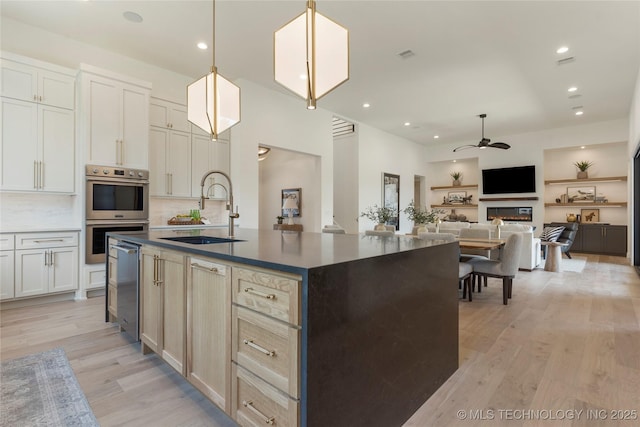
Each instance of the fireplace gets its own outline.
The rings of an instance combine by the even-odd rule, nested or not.
[[[499,218],[505,221],[513,221],[532,222],[532,207],[487,207],[487,220],[490,221],[496,218]]]

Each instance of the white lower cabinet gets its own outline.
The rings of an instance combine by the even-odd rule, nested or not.
[[[14,234],[0,234],[0,300],[2,300],[14,298],[14,258],[15,260],[14,251]]]
[[[78,288],[78,232],[62,233],[28,233],[16,235],[14,295],[15,298],[35,296],[66,291],[72,291]]]

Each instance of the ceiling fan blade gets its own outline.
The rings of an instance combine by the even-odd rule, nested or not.
[[[476,145],[465,145],[458,147],[453,150],[453,152],[455,152],[466,149],[470,148],[474,148],[479,147]]]
[[[488,145],[489,147],[494,148],[505,149],[509,149],[510,147],[510,145],[502,142],[496,142]]]

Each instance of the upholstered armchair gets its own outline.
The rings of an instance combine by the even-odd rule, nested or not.
[[[579,225],[577,222],[551,222],[545,226],[556,227],[562,226],[565,227],[560,235],[557,240],[557,242],[566,243],[568,244],[565,246],[561,246],[561,252],[566,254],[567,257],[571,259],[570,249],[574,240],[576,236]],[[543,249],[544,253],[544,257],[546,258],[546,245]]]

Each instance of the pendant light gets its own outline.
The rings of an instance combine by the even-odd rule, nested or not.
[[[274,75],[275,81],[307,100],[307,109],[315,109],[317,100],[349,79],[349,41],[348,30],[330,19],[316,12],[316,5],[314,0],[307,0],[306,11],[285,25],[274,33]]]
[[[215,16],[215,0],[213,0],[213,21],[212,64],[210,73],[187,86],[187,117],[189,121],[211,135],[211,140],[216,140],[219,134],[240,122],[240,88],[219,74],[215,65],[215,33],[216,29]]]

